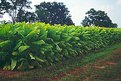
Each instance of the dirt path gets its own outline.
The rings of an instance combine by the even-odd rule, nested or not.
[[[0,70],[0,76],[4,77],[2,78],[7,78],[19,76],[19,75],[24,74],[24,72],[14,71],[10,71]]]
[[[121,59],[121,49],[116,49],[118,50],[114,50],[111,54],[109,54],[108,58],[103,60],[104,59],[98,59],[93,63],[88,64],[82,67],[78,67],[64,73],[61,73],[56,76],[50,79],[53,81],[57,81],[62,79],[63,78],[73,76],[73,78],[77,78],[76,79],[80,78],[80,75],[85,75],[87,71],[88,73],[90,67],[93,71],[93,72],[99,70],[103,70],[108,67],[112,67],[117,65],[118,63],[114,61]],[[90,81],[90,77],[84,76],[82,80],[83,81]],[[100,77],[96,75],[95,75],[95,77]],[[109,80],[112,81],[114,80]]]

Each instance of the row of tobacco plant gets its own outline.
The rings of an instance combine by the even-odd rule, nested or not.
[[[93,51],[98,50],[105,47],[116,43],[121,42],[121,29],[119,28],[110,28],[90,27],[85,27],[69,26],[63,25],[65,26],[56,25],[52,25],[41,23],[34,23],[30,24],[22,23],[15,23],[17,24],[12,24],[0,25],[0,68],[7,70],[27,70],[31,68],[43,67],[53,65],[53,64],[61,62],[67,59],[70,59],[76,56],[83,56],[84,54],[89,55],[87,54]]]

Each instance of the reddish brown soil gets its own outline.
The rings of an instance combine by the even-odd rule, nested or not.
[[[65,73],[61,73],[58,75],[52,78],[52,81],[56,81],[62,78],[63,77],[71,75],[77,75],[85,71],[85,69],[83,68],[78,67],[76,68],[75,68]]]
[[[0,70],[0,75],[4,78],[14,77],[20,75],[20,74],[24,74],[24,72],[16,71],[12,71]]]

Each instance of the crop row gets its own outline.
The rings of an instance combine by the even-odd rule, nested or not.
[[[110,45],[113,44],[120,42],[121,42],[121,29],[119,28],[110,28],[90,27],[84,27],[66,26],[55,25],[53,26],[48,24],[40,23],[29,24],[23,23],[15,23],[17,24],[12,24],[0,25],[0,68],[2,68],[8,70],[27,70],[31,68],[43,67],[46,66],[53,65],[53,64],[61,62],[67,59],[71,59],[73,57],[78,56],[82,56],[91,52]]]

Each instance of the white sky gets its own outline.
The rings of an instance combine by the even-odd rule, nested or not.
[[[93,8],[97,10],[102,10],[106,12],[113,22],[118,24],[119,27],[121,27],[121,0],[29,0],[33,2],[32,3],[31,5],[33,9],[32,11],[33,11],[35,10],[34,5],[40,4],[40,3],[44,1],[48,2],[52,2],[54,1],[59,2],[63,2],[69,10],[72,17],[73,22],[77,25],[81,25],[81,23],[85,16],[85,13],[89,10],[91,9],[89,8]],[[9,15],[4,15],[4,19],[9,20],[7,19],[11,19],[7,16]]]

